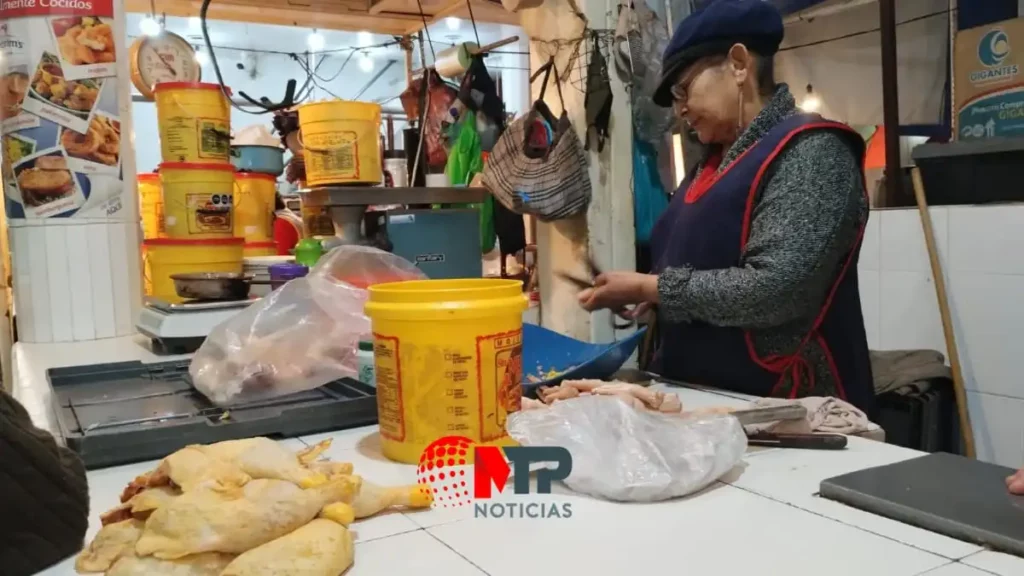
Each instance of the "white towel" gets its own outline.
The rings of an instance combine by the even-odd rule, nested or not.
[[[748,432],[799,433],[803,434],[816,432],[871,436],[877,431],[881,430],[879,426],[868,419],[865,413],[847,402],[833,397],[806,397],[794,400],[773,398],[761,398],[754,403],[755,408],[779,406],[797,404],[804,406],[807,410],[807,419],[801,420],[782,421],[746,426]]]

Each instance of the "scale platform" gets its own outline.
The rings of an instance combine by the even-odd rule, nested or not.
[[[144,335],[152,340],[155,351],[159,353],[182,354],[194,352],[216,326],[233,317],[258,299],[231,301],[190,301],[182,303],[171,303],[147,296],[135,327]]]

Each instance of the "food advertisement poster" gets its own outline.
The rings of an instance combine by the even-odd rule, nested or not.
[[[955,82],[954,86],[956,137],[961,140],[974,140],[997,137],[1024,136],[1024,19],[1019,18],[957,32],[955,43]]]
[[[123,209],[122,194],[126,193],[121,169],[122,141],[117,74],[118,67],[116,45],[113,0],[0,0],[0,131],[2,135],[2,178],[8,219],[80,218],[120,220],[130,216]]]

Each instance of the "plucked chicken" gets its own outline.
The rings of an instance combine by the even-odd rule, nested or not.
[[[332,520],[315,519],[286,535],[250,550],[238,556],[221,572],[221,576],[339,576],[352,565],[354,558],[353,539],[348,529]]]
[[[357,475],[337,478],[319,486],[304,490],[292,482],[268,479],[253,480],[240,488],[220,491],[203,489],[187,492],[154,512],[146,522],[145,529],[136,546],[136,553],[141,556],[153,555],[163,559],[174,559],[202,552],[242,553],[286,534],[309,522],[328,504],[341,501],[351,501],[359,487],[360,479]]]
[[[121,504],[101,515],[103,527],[75,561],[79,573],[104,573],[108,576],[338,576],[354,563],[352,537],[345,526],[388,509],[429,508],[433,498],[419,485],[389,487],[367,482],[353,474],[353,464],[320,459],[330,444],[329,440],[295,453],[267,438],[252,438],[207,445],[188,446],[164,458],[155,469],[132,480],[121,494]]]

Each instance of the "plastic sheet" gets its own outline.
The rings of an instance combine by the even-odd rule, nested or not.
[[[637,410],[615,397],[586,396],[554,403],[550,408],[517,412],[509,416],[506,429],[514,439],[526,446],[563,446],[572,454],[572,472],[564,482],[575,491],[616,501],[652,502],[683,496],[700,490],[719,478],[739,462],[747,447],[746,436],[738,420],[731,416],[700,416],[688,417]]]
[[[376,283],[426,278],[413,264],[400,257],[374,248],[361,246],[342,246],[325,255],[306,277],[294,279],[213,330],[196,353],[189,369],[194,387],[217,405],[225,406],[310,390],[342,377],[357,378],[359,369],[358,342],[371,336],[370,320],[362,313],[368,294],[365,288]]]

